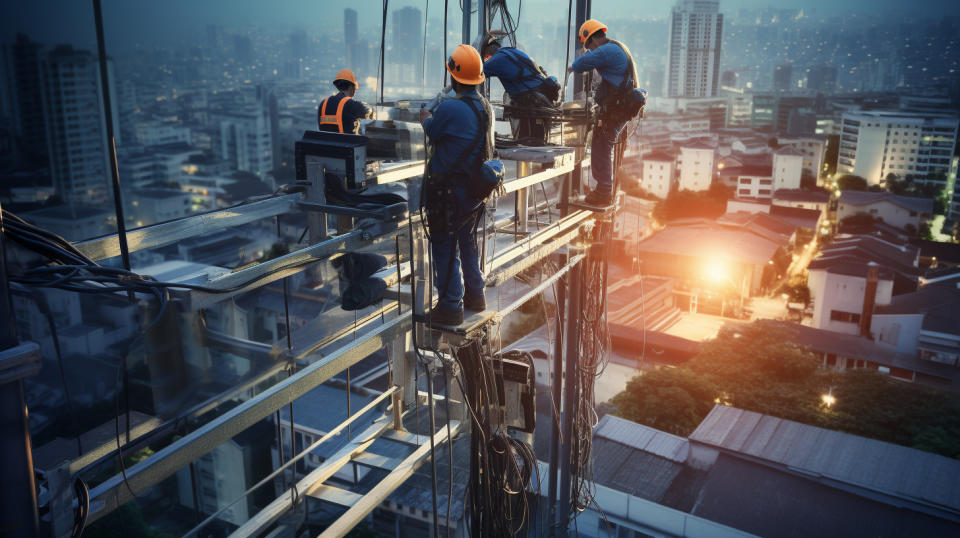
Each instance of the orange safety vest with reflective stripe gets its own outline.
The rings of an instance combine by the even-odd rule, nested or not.
[[[342,122],[342,116],[344,107],[347,101],[351,99],[351,97],[345,95],[339,102],[335,115],[330,115],[326,108],[329,97],[323,101],[320,108],[321,112],[319,119],[319,125],[336,125],[339,133],[344,133],[344,130]]]

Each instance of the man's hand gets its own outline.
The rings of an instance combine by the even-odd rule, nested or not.
[[[567,67],[567,73],[572,73],[574,72],[572,67]]]
[[[421,108],[420,111],[420,116],[419,116],[421,124],[428,118],[432,116],[431,112],[425,108]]]

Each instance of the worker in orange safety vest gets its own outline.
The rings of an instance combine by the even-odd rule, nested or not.
[[[362,102],[353,98],[359,85],[353,72],[348,69],[341,69],[332,83],[340,92],[325,99],[318,107],[318,127],[320,131],[334,132],[350,134],[356,134],[359,129],[359,120],[363,118],[373,118],[373,112],[371,108]]]

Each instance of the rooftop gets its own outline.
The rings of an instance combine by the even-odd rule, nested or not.
[[[908,210],[922,213],[933,214],[933,200],[926,198],[922,198],[902,196],[887,192],[851,191],[843,191],[840,196],[839,203],[860,206],[870,205],[883,202],[888,202]]]
[[[643,241],[639,245],[639,252],[681,255],[695,257],[715,256],[723,259],[741,261],[752,264],[765,264],[782,244],[742,228],[725,227],[710,221],[693,220],[693,221],[673,223]]]
[[[739,409],[717,405],[689,437],[691,442],[707,445],[738,454],[746,455],[779,468],[808,476],[813,480],[835,482],[899,498],[912,503],[927,503],[954,513],[960,512],[960,490],[956,480],[960,475],[960,461],[918,450]]]
[[[811,191],[799,189],[782,189],[774,191],[773,200],[779,200],[797,202],[824,203],[828,203],[830,199],[830,193],[823,191]]]

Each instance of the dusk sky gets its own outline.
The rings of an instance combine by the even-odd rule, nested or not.
[[[141,0],[104,0],[103,5],[109,45],[129,45],[139,41],[169,44],[202,30],[205,24],[214,23],[229,27],[268,25],[310,29],[328,27],[340,34],[344,7],[354,7],[360,14],[361,27],[378,26],[382,2],[375,0],[334,1],[306,0],[287,0],[264,2],[252,0],[210,1],[172,0],[161,2],[148,2]],[[24,31],[38,41],[50,43],[65,42],[91,47],[93,43],[91,1],[36,0],[5,7],[6,14],[0,21],[0,38],[7,42],[16,31]],[[771,3],[765,0],[721,0],[721,12],[734,16],[740,9],[783,8],[802,8],[820,16],[860,11],[872,13],[886,12],[892,15],[916,15],[930,17],[960,15],[960,2],[942,1],[903,2],[899,0],[799,0]],[[674,1],[596,0],[593,7],[595,17],[665,18]],[[522,2],[521,20],[532,16],[540,18],[550,12],[551,19],[565,12],[566,3],[561,0],[526,0]],[[409,5],[423,8],[424,1],[394,0],[389,2],[390,10]],[[432,2],[430,6],[431,17],[440,20],[443,2]],[[460,24],[458,2],[450,2],[452,25]],[[511,9],[515,10],[516,2],[510,2]]]

